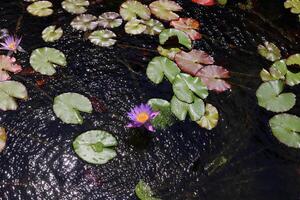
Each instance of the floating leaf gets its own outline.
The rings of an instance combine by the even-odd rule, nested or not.
[[[199,70],[203,68],[203,65],[201,64],[212,64],[215,62],[214,61],[213,57],[212,57],[205,52],[200,50],[193,50],[189,52],[188,53],[183,51],[175,55],[175,60],[177,64],[182,71],[194,76],[199,72]]]
[[[294,86],[299,84],[300,82],[300,72],[296,73],[295,73],[288,71],[287,70],[286,79],[286,84],[290,86]]]
[[[51,2],[49,1],[38,1],[31,4],[27,7],[27,11],[31,14],[36,16],[43,17],[51,15],[53,13],[52,6],[53,6]]]
[[[4,149],[6,145],[7,137],[7,135],[5,129],[2,127],[0,127],[0,154]]]
[[[0,82],[3,81],[9,80],[10,78],[9,73],[8,75],[7,71],[10,72],[17,73],[21,71],[22,70],[21,66],[15,63],[16,61],[17,60],[13,57],[6,56],[4,55],[0,55]]]
[[[87,0],[64,0],[61,4],[63,9],[72,14],[81,14],[86,12],[88,10],[85,8],[89,6],[89,1]]]
[[[166,21],[170,21],[178,19],[180,17],[174,12],[178,11],[182,11],[182,7],[174,1],[164,0],[153,1],[149,6],[152,14],[153,14],[158,18]]]
[[[256,95],[258,100],[258,104],[268,110],[274,112],[284,112],[290,110],[295,104],[296,100],[296,96],[292,93],[287,93],[279,94],[283,91],[284,85],[285,84],[281,81],[271,81],[261,84],[260,86],[256,92]]]
[[[205,112],[204,114],[199,121],[196,122],[203,128],[208,129],[206,130],[211,130],[216,127],[216,126],[218,122],[219,116],[218,111],[214,106],[210,104],[206,104],[205,108]]]
[[[114,149],[115,146],[117,146],[117,141],[115,137],[109,133],[105,131],[99,130],[92,130],[84,133],[83,133],[77,137],[76,138],[73,143],[73,147],[75,152],[80,158],[89,163],[94,164],[104,164],[108,162],[110,160],[117,156],[116,152]]]
[[[300,118],[297,116],[289,114],[278,114],[270,119],[269,124],[271,128],[273,135],[281,142],[286,145],[290,147],[296,148],[300,148]]]
[[[145,20],[149,20],[151,14],[149,8],[138,1],[132,0],[128,0],[121,5],[120,10],[120,14],[125,21],[129,21],[138,17]]]
[[[172,83],[176,75],[180,73],[180,71],[176,64],[172,61],[165,57],[158,56],[158,57],[153,58],[148,65],[146,72],[147,76],[150,80],[156,84],[161,83],[163,79],[164,75],[168,78],[168,80]]]
[[[280,50],[274,43],[266,42],[265,41],[264,45],[259,45],[258,48],[258,53],[262,56],[268,60],[273,61],[279,60],[281,58],[281,54]]]
[[[174,21],[171,22],[170,25],[177,29],[182,31],[189,35],[189,37],[193,40],[197,40],[201,39],[201,34],[196,30],[199,30],[200,25],[198,21],[194,19],[190,18],[179,18],[178,20]]]
[[[171,100],[171,110],[174,115],[180,120],[182,121],[185,120],[188,110],[188,104],[179,100],[179,99],[174,95],[172,99]]]
[[[159,36],[159,41],[161,45],[165,44],[166,41],[170,38],[174,36],[176,36],[178,39],[179,43],[183,45],[189,49],[193,48],[192,47],[192,42],[187,34],[182,31],[175,29],[166,29],[162,31]]]
[[[288,9],[289,8],[291,8],[291,13],[298,14],[300,14],[300,1],[298,0],[286,0],[284,4],[284,7]]]
[[[170,59],[170,60],[174,60],[175,59],[175,55],[181,51],[182,50],[178,48],[174,48],[166,49],[161,46],[158,46],[157,50],[159,53],[161,55]]]
[[[152,125],[156,128],[161,128],[163,129],[173,124],[175,120],[173,115],[171,111],[171,107],[169,102],[165,100],[161,99],[150,99],[147,104],[150,105],[153,110],[157,112],[158,110],[159,112],[159,113],[151,122]]]
[[[151,35],[156,35],[160,33],[161,33],[161,31],[165,29],[163,24],[159,21],[154,19],[151,19],[147,21],[144,21],[145,26],[146,24],[146,30],[142,33],[146,34]]]
[[[202,81],[207,87],[209,90],[213,90],[217,92],[223,92],[231,88],[231,85],[224,80],[223,79],[229,78],[229,71],[224,68],[220,66],[212,65],[208,65],[200,70],[197,74],[196,76],[200,77]]]
[[[57,117],[61,119],[64,122],[68,124],[82,124],[83,122],[82,116],[80,115],[79,111],[89,113],[91,113],[93,109],[92,110],[92,105],[89,99],[82,95],[75,93],[64,93],[60,95],[56,97],[55,96],[54,102],[53,109]]]
[[[27,91],[25,86],[22,84],[18,82],[14,81],[3,81],[5,82],[0,82],[0,109],[4,111],[11,110],[16,110],[18,106],[14,98],[21,99],[27,99],[28,97]]]
[[[106,12],[102,14],[98,17],[98,25],[105,28],[114,28],[119,27],[122,23],[123,21],[119,14],[115,12]]]
[[[140,200],[160,200],[159,198],[155,198],[154,195],[154,194],[151,189],[149,185],[147,184],[142,180],[140,180],[138,184],[137,184],[135,188],[135,192],[137,196]]]
[[[84,31],[90,30],[94,30],[98,25],[97,17],[94,16],[90,14],[83,14],[76,17],[72,20],[71,25],[74,29]]]
[[[142,20],[134,19],[133,19],[129,21],[125,24],[125,32],[129,34],[133,34],[134,35],[143,33],[146,29],[146,25],[144,25]]]
[[[226,0],[217,0],[218,4],[223,5],[221,6],[225,6],[226,5],[228,1]]]
[[[49,26],[45,28],[42,33],[42,37],[45,42],[53,42],[59,39],[60,39],[63,34],[63,32],[62,28],[56,28],[56,26]]]
[[[200,120],[203,115],[204,115],[205,111],[205,106],[203,100],[199,98],[194,98],[194,102],[191,104],[189,104],[188,108],[188,112],[190,117],[192,121],[196,121]]]
[[[192,2],[205,6],[212,6],[216,4],[216,1],[214,0],[192,0]]]
[[[285,79],[285,76],[287,72],[287,67],[285,63],[285,60],[279,60],[275,62],[274,62],[269,71],[271,72],[268,72],[268,71],[264,69],[260,72],[260,76],[263,81],[277,80],[281,79]]]
[[[54,48],[45,47],[43,48],[35,49],[32,53],[30,57],[30,63],[34,70],[39,72],[44,75],[49,75],[49,76],[53,75],[56,71],[55,69],[58,65],[59,66],[63,67],[67,65],[66,59],[64,54],[60,51]]]
[[[300,66],[300,54],[296,54],[289,56],[286,61],[286,64],[289,65],[296,65]]]
[[[90,41],[96,45],[103,47],[108,47],[114,45],[116,42],[115,38],[114,40],[113,38],[117,37],[116,36],[114,32],[104,29],[106,30],[101,30],[92,32],[90,36],[88,37]]]

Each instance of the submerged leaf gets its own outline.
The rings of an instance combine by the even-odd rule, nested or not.
[[[161,45],[165,44],[168,39],[174,36],[176,36],[178,39],[179,43],[183,45],[189,49],[193,48],[192,47],[192,42],[188,35],[182,31],[175,29],[166,29],[162,31],[159,36],[159,41]]]
[[[138,184],[137,184],[135,188],[135,192],[137,196],[140,200],[161,200],[158,198],[156,198],[155,199],[154,194],[151,189],[149,185],[142,180],[140,180]]]
[[[0,154],[4,149],[6,145],[7,137],[7,135],[5,129],[2,127],[0,127]]]
[[[157,50],[159,53],[161,55],[170,59],[170,60],[174,60],[175,59],[175,55],[180,52],[181,52],[181,49],[177,48],[174,48],[166,49],[161,46],[158,46]]]
[[[192,2],[205,6],[212,6],[216,4],[216,1],[214,0],[192,0]]]
[[[14,81],[3,81],[5,82],[0,82],[0,109],[4,111],[11,110],[16,110],[18,106],[15,100],[15,98],[20,99],[27,99],[28,97],[27,91],[25,86],[22,84],[18,82]]]
[[[91,113],[93,109],[90,100],[84,96],[76,93],[64,93],[60,95],[56,97],[55,96],[53,108],[54,112],[58,118],[59,118],[64,122],[68,124],[82,124],[83,122],[82,116],[80,115],[79,111],[89,113]]]
[[[165,29],[163,24],[159,21],[154,19],[151,19],[147,21],[144,21],[145,26],[146,24],[146,30],[142,33],[146,34],[151,35],[156,35],[160,33],[161,33],[161,31]]]
[[[207,130],[211,130],[216,127],[216,126],[218,122],[219,116],[218,111],[214,106],[210,104],[206,104],[205,109],[204,117],[203,115],[200,120],[196,122],[201,126],[201,127],[207,129]]]
[[[199,22],[197,20],[190,18],[179,18],[178,20],[174,21],[171,22],[170,25],[179,30],[183,31],[187,34],[188,34],[191,39],[193,40],[197,40],[201,39],[201,34],[196,30],[199,30],[200,26]]]
[[[129,21],[125,24],[125,31],[126,33],[135,35],[143,33],[146,29],[146,25],[144,25],[142,20],[134,19],[133,19]]]
[[[27,11],[31,14],[36,16],[43,17],[51,15],[53,13],[52,6],[53,6],[51,2],[49,1],[38,1],[31,4],[27,7]]]
[[[22,70],[21,66],[15,63],[16,61],[17,60],[13,57],[6,56],[4,55],[0,55],[0,82],[3,81],[9,80],[10,78],[9,74],[6,72],[11,72],[16,73],[20,72]]]
[[[102,14],[98,17],[98,25],[105,28],[114,28],[119,27],[122,23],[123,21],[119,14],[115,12],[106,12]]]
[[[87,11],[86,7],[89,6],[89,1],[87,0],[64,0],[61,4],[63,9],[72,14],[81,14],[86,12]]]
[[[297,116],[289,114],[279,114],[270,119],[269,124],[272,130],[273,135],[281,142],[286,145],[290,147],[296,148],[300,148],[300,118]]]
[[[281,54],[280,50],[274,43],[266,42],[265,41],[264,45],[259,45],[258,48],[258,53],[262,56],[268,60],[273,61],[279,60],[281,58]]]
[[[156,16],[158,18],[166,21],[170,21],[178,19],[180,17],[174,12],[183,10],[182,9],[182,7],[174,1],[166,0],[158,0],[153,2],[149,5],[152,14]]]
[[[53,42],[59,39],[60,39],[63,34],[63,32],[62,28],[56,28],[56,26],[52,25],[54,26],[49,26],[44,29],[42,33],[42,37],[45,42]]]
[[[72,20],[71,25],[74,29],[84,31],[90,30],[94,30],[98,25],[97,17],[94,16],[90,14],[83,14],[76,17]]]
[[[115,38],[114,40],[113,38],[117,37],[116,36],[114,32],[104,29],[106,30],[101,30],[92,32],[90,36],[88,37],[90,41],[96,45],[103,47],[108,47],[114,45],[116,42]]]
[[[175,60],[179,67],[182,71],[191,75],[194,76],[199,72],[199,70],[203,68],[203,65],[201,64],[212,64],[215,62],[214,61],[213,57],[212,57],[205,52],[200,50],[194,50],[194,49],[188,53],[183,51],[175,55]]]
[[[94,164],[104,164],[108,162],[110,160],[117,156],[117,154],[114,148],[117,146],[117,141],[115,137],[109,133],[105,131],[99,130],[92,130],[83,133],[76,137],[73,143],[73,147],[75,152],[80,158],[89,163]]]
[[[65,56],[62,52],[54,48],[45,47],[43,48],[35,49],[32,53],[30,57],[30,63],[34,70],[39,72],[44,75],[48,75],[50,76],[54,74],[55,74],[56,70],[54,69],[58,66],[65,67],[67,64]]]
[[[144,5],[138,1],[132,0],[128,0],[121,5],[120,10],[120,14],[125,21],[129,21],[138,17],[145,20],[149,20],[151,14],[149,9],[148,6]]]
[[[296,96],[292,93],[287,93],[279,94],[283,91],[284,85],[285,84],[281,81],[271,81],[261,84],[260,86],[256,92],[256,95],[258,100],[258,104],[268,110],[274,112],[284,112],[290,110],[295,104],[296,100]]]

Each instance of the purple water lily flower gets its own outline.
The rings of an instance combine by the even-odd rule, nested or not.
[[[151,123],[151,120],[155,118],[159,113],[160,112],[154,112],[150,106],[146,104],[142,104],[138,106],[136,106],[128,112],[128,116],[131,121],[126,127],[127,127],[131,128],[144,126],[146,129],[152,132],[156,131],[155,130]]]
[[[10,56],[12,53],[16,53],[17,51],[24,52],[26,51],[20,46],[20,41],[21,43],[22,38],[18,38],[17,36],[7,36],[9,37],[4,38],[4,43],[0,43],[1,45],[0,49],[3,50],[7,50],[9,51],[8,55]]]

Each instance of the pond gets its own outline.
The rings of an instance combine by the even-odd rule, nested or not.
[[[42,199],[61,200],[112,200],[159,199],[168,200],[261,199],[296,200],[300,198],[300,158],[299,154],[300,130],[299,68],[300,64],[300,0],[290,5],[290,0],[242,0],[238,1],[184,0],[135,1],[105,0],[50,0],[46,1],[18,0],[0,0],[0,16],[1,42],[8,42],[9,35],[22,39],[20,44],[9,45],[0,51],[0,198],[6,200]]]

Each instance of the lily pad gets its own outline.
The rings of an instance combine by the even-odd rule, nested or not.
[[[62,28],[56,28],[56,26],[49,26],[45,28],[42,33],[42,37],[45,42],[53,42],[59,39],[60,39],[63,34],[63,32]]]
[[[140,180],[138,184],[137,184],[135,188],[135,192],[137,196],[140,200],[161,200],[158,198],[156,198],[155,199],[154,194],[151,189],[149,185],[142,180]]]
[[[43,17],[51,15],[53,13],[52,6],[53,6],[51,2],[49,1],[38,1],[31,4],[27,7],[27,11],[31,14],[35,16]]]
[[[4,55],[0,55],[0,82],[3,81],[9,80],[10,78],[10,74],[9,76],[8,72],[17,73],[21,71],[22,69],[22,67],[14,62],[16,62],[16,59],[13,57],[6,56]]]
[[[296,65],[300,66],[300,54],[296,54],[289,56],[286,61],[286,64],[289,65]]]
[[[71,25],[74,29],[84,31],[90,30],[94,30],[98,25],[97,17],[94,16],[90,14],[83,14],[76,17],[72,20]]]
[[[146,25],[144,25],[142,20],[137,19],[133,19],[129,21],[125,24],[125,31],[126,33],[135,35],[143,33],[146,29]]]
[[[294,86],[300,84],[300,72],[296,73],[295,73],[288,71],[287,70],[286,79],[286,84],[290,86]]]
[[[163,24],[159,21],[154,19],[151,19],[147,21],[144,21],[144,23],[146,26],[146,28],[144,32],[142,33],[146,34],[151,35],[156,35],[162,32],[165,28]]]
[[[289,114],[279,114],[270,119],[269,124],[271,128],[273,135],[282,143],[290,147],[296,148],[300,148],[300,118],[297,116]]]
[[[292,13],[296,14],[300,14],[300,1],[298,0],[286,0],[284,4],[285,9],[286,8],[290,8]]]
[[[24,85],[18,82],[14,81],[3,81],[5,82],[0,82],[0,109],[4,111],[11,110],[16,110],[18,106],[15,100],[15,98],[24,100],[28,98],[28,96],[26,88]]]
[[[151,15],[150,10],[147,6],[143,4],[138,1],[132,0],[128,0],[121,5],[120,10],[120,14],[125,21],[129,21],[138,17],[145,20],[149,20]]]
[[[218,111],[214,106],[210,104],[206,104],[205,108],[205,112],[204,114],[199,121],[196,122],[203,128],[208,129],[206,130],[211,130],[216,127],[217,123],[218,123],[219,117]]]
[[[159,53],[161,55],[170,59],[170,60],[174,60],[175,59],[175,55],[180,52],[181,52],[181,49],[177,48],[172,48],[166,49],[161,46],[158,46],[157,50]]]
[[[102,14],[98,17],[98,25],[104,28],[114,28],[119,27],[122,23],[123,21],[119,14],[115,12],[106,12]]]
[[[159,56],[153,58],[148,65],[146,72],[147,76],[150,80],[156,84],[158,84],[162,82],[164,75],[166,76],[168,80],[172,83],[176,76],[176,75],[180,73],[180,70],[174,62],[167,58],[165,57]]]
[[[89,37],[88,37],[90,41],[96,45],[103,47],[108,47],[114,45],[116,42],[115,38],[114,40],[113,38],[117,37],[116,36],[114,32],[104,29],[106,30],[101,30],[92,32]]]
[[[191,1],[200,5],[207,6],[212,6],[216,4],[216,1],[214,0],[193,0]]]
[[[149,6],[152,14],[156,16],[158,18],[166,21],[170,21],[178,19],[179,17],[180,16],[175,13],[177,11],[181,11],[182,9],[182,7],[174,1],[166,0],[159,0],[151,3]]]
[[[44,75],[48,75],[50,76],[54,74],[55,74],[56,70],[54,69],[58,66],[65,67],[67,64],[65,55],[60,51],[54,48],[45,47],[43,48],[35,49],[32,53],[30,57],[30,63],[34,70],[38,71],[39,72]]]
[[[166,29],[162,31],[159,36],[159,41],[161,45],[165,44],[166,41],[170,38],[174,36],[176,36],[178,39],[179,43],[185,46],[186,48],[191,49],[192,47],[192,42],[188,35],[182,31],[175,29]]]
[[[265,42],[264,45],[259,45],[258,48],[258,53],[262,56],[268,60],[273,61],[273,62],[280,59],[281,57],[281,52],[279,48],[273,43],[267,42]]]
[[[94,164],[104,164],[108,162],[110,160],[117,156],[116,152],[114,148],[116,145],[117,147],[117,141],[115,137],[109,133],[105,131],[99,130],[92,130],[84,133],[83,133],[77,137],[76,138],[73,143],[73,147],[75,152],[80,158],[89,163]]]
[[[174,21],[171,22],[170,25],[177,29],[182,31],[189,35],[189,37],[193,40],[197,40],[201,39],[201,34],[196,30],[199,30],[200,26],[200,24],[197,20],[190,18],[179,18],[178,20]]]
[[[194,100],[194,94],[195,94],[201,98],[204,99],[208,96],[208,91],[206,86],[202,83],[201,79],[197,77],[193,77],[187,74],[181,73],[177,75],[173,83],[173,89],[174,93],[178,99],[184,102],[188,103],[192,103]]]
[[[287,67],[285,61],[286,60],[279,60],[275,62],[274,62],[269,71],[271,72],[268,72],[268,71],[264,69],[260,72],[260,76],[262,80],[266,82],[267,81],[274,80],[285,79],[285,76],[287,72]]]
[[[89,5],[89,1],[87,0],[64,0],[61,4],[63,9],[72,14],[81,14],[86,12],[87,10],[86,6],[87,8]]]
[[[7,137],[7,135],[5,129],[2,127],[0,127],[0,154],[4,149],[6,145]]]
[[[60,95],[56,97],[55,96],[53,108],[54,112],[58,118],[59,118],[64,122],[68,124],[81,124],[83,123],[83,119],[79,112],[79,111],[82,112],[91,113],[93,109],[90,100],[84,96],[77,93],[64,93]]]
[[[280,94],[283,90],[284,89],[284,85],[283,81],[270,81],[262,84],[260,86],[256,92],[256,95],[258,100],[258,104],[268,110],[274,112],[285,112],[289,110],[294,106],[296,101],[296,97],[295,94],[291,93],[286,93]]]

